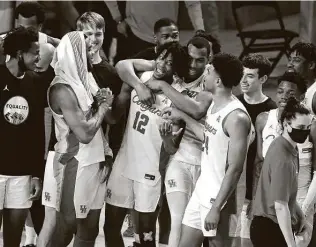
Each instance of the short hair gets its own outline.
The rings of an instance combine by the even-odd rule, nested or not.
[[[202,37],[194,37],[188,42],[187,47],[191,44],[197,48],[200,49],[205,48],[207,51],[207,56],[211,55],[210,54],[210,45],[208,40]]]
[[[298,114],[302,114],[306,115],[310,114],[310,111],[299,101],[294,97],[290,97],[287,101],[287,102],[281,115],[280,121],[282,125],[284,121],[287,120],[295,119],[297,117],[295,116],[298,112]]]
[[[286,71],[278,80],[278,85],[283,81],[287,81],[292,83],[296,85],[301,94],[303,94],[306,92],[307,88],[307,82],[301,75],[296,72],[292,71]]]
[[[23,16],[25,18],[30,18],[34,16],[36,16],[37,22],[39,24],[43,24],[45,20],[45,14],[43,6],[37,2],[31,1],[26,1],[28,2],[23,2],[17,6],[17,7],[15,10],[15,19],[18,19],[19,15]]]
[[[221,53],[221,46],[218,39],[211,35],[212,34],[207,33],[203,30],[197,30],[194,37],[200,37],[204,38],[210,42],[211,44],[212,42],[212,51],[213,55],[218,54],[220,51]]]
[[[237,86],[240,82],[243,76],[243,66],[241,62],[236,56],[226,53],[219,53],[215,55],[214,55],[212,60],[212,64],[215,70],[218,74],[224,86],[228,88],[232,88],[233,86]]]
[[[16,57],[18,51],[21,50],[22,52],[26,52],[30,49],[33,42],[38,42],[38,32],[31,28],[17,27],[19,28],[14,29],[11,31],[5,36],[3,46],[4,54],[9,55],[13,57]]]
[[[99,14],[95,12],[85,12],[77,19],[76,23],[77,29],[78,31],[82,31],[84,29],[84,25],[87,25],[94,26],[99,29],[105,30],[105,22],[103,17]]]
[[[166,53],[163,58],[165,58],[170,54],[172,54],[173,62],[172,61],[173,72],[179,76],[180,78],[184,77],[187,73],[188,69],[188,56],[186,50],[177,42],[170,42],[172,43],[167,43],[163,45],[158,47],[157,54],[157,59],[166,49]]]
[[[300,55],[305,58],[308,62],[316,62],[316,47],[313,43],[297,42],[291,49],[291,53],[294,52],[295,52],[299,55]]]
[[[245,57],[244,58],[242,61],[243,66],[250,69],[258,69],[258,74],[259,78],[264,77],[262,76],[266,75],[268,76],[271,71],[272,67],[272,65],[270,61],[264,56],[260,54],[254,53],[255,54],[250,54]]]
[[[172,26],[176,26],[178,28],[177,24],[176,23],[176,22],[171,19],[167,18],[163,18],[159,19],[159,20],[155,22],[154,27],[154,33],[155,33],[159,32],[162,27]]]

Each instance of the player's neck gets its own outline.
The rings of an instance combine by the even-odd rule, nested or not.
[[[307,81],[307,88],[308,88],[315,83],[316,79],[316,77],[312,74],[310,74],[305,77]]]
[[[229,91],[223,91],[219,93],[214,93],[212,96],[215,108],[221,108],[221,107],[226,105],[232,101],[233,99],[234,101],[233,95],[231,90]]]
[[[6,66],[12,75],[17,78],[22,77],[25,73],[25,71],[19,66],[19,62],[16,58],[12,58],[12,56],[8,62],[6,62]]]
[[[254,92],[248,93],[244,93],[243,96],[245,101],[249,104],[258,104],[264,102],[267,98],[267,96],[263,94],[262,89]]]
[[[99,64],[102,60],[101,56],[100,55],[100,51],[98,51],[93,55],[92,60],[92,64]]]

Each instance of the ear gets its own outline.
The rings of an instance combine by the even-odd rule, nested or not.
[[[154,34],[153,38],[154,36],[154,41],[156,45],[158,43],[157,36]]]
[[[41,31],[43,26],[43,24],[39,24],[38,27],[38,31]]]
[[[309,68],[310,70],[314,70],[316,65],[315,62],[314,63],[313,61],[309,63]]]
[[[265,75],[261,77],[260,80],[263,85],[268,79],[268,76],[266,75]]]

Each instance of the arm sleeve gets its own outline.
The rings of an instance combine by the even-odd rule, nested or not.
[[[287,202],[289,201],[292,189],[292,185],[294,177],[293,174],[292,169],[290,165],[286,163],[287,161],[285,160],[283,161],[279,161],[278,163],[271,165],[272,169],[271,170],[271,187],[270,195],[271,193],[271,198],[273,202],[278,201]]]
[[[201,5],[200,1],[185,1],[186,7],[187,7],[189,16],[191,20],[193,26],[195,30],[205,30],[204,25],[202,13]]]
[[[117,21],[121,20],[122,16],[121,15],[117,1],[105,1],[106,4],[111,14],[113,19],[116,21]]]

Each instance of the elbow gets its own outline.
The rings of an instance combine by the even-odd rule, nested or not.
[[[118,73],[124,71],[125,66],[126,62],[125,60],[122,60],[118,62],[115,66],[116,69]]]
[[[85,135],[77,136],[78,141],[83,144],[89,144],[92,140],[94,136],[89,135],[87,134],[83,134]]]
[[[194,111],[192,115],[193,118],[197,120],[198,120],[202,119],[205,115],[206,113],[200,109],[198,109]]]

